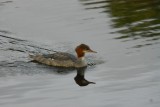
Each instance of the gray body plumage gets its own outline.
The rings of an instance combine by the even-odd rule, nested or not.
[[[78,58],[75,56],[71,54],[63,52],[56,52],[56,53],[44,55],[37,55],[33,56],[35,55],[30,55],[30,56],[34,61],[44,64],[51,66],[62,67],[71,67],[76,68],[83,67],[87,66],[86,61],[85,63],[84,58]]]

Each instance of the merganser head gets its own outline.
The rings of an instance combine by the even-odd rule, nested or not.
[[[77,46],[75,50],[77,54],[78,58],[84,57],[85,53],[89,53],[89,52],[93,53],[97,53],[97,52],[90,49],[90,47],[84,44],[80,44],[82,45]]]

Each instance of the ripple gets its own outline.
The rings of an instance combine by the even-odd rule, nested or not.
[[[10,37],[5,35],[0,35],[0,39],[2,44],[0,48],[1,52],[0,55],[2,55],[3,56],[1,60],[0,61],[0,77],[10,76],[23,75],[29,75],[54,73],[55,74],[66,74],[70,73],[74,71],[75,73],[75,69],[57,68],[45,65],[34,63],[33,63],[29,57],[29,54],[36,54],[38,53],[43,54],[47,54],[53,52],[57,52],[50,48],[46,45],[33,43],[34,42],[19,39]],[[88,65],[90,66],[97,65],[103,63],[103,61],[99,58],[92,56],[87,56]],[[62,46],[61,48],[66,48],[70,50],[71,47],[67,46],[67,43],[65,43],[64,47]]]

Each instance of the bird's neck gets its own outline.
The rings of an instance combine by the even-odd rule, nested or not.
[[[85,53],[83,51],[79,50],[77,52],[76,50],[77,56],[78,58],[83,59],[84,59]]]
[[[84,55],[83,57],[78,57],[79,60],[84,61],[85,59]]]

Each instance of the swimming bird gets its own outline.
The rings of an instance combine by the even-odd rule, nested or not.
[[[85,53],[97,53],[97,52],[92,50],[88,45],[84,44],[82,44],[78,45],[75,49],[75,53],[76,51],[77,56],[75,56],[69,53],[63,52],[56,52],[52,54],[43,55],[37,54],[39,55],[30,55],[30,58],[34,59],[33,60],[33,61],[47,65],[57,67],[75,68],[78,68],[87,66],[87,64],[85,60]]]

